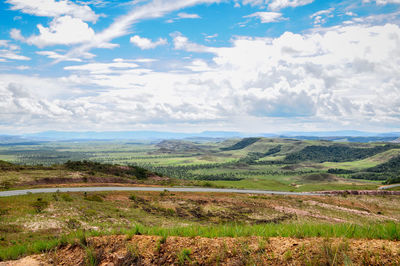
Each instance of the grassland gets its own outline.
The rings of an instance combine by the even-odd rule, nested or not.
[[[15,259],[25,255],[47,252],[52,260],[75,257],[80,259],[75,265],[113,260],[105,255],[115,241],[130,246],[129,259],[146,261],[144,253],[133,252],[131,246],[149,242],[153,248],[145,254],[153,254],[149,261],[164,263],[188,264],[190,260],[206,263],[199,254],[209,257],[217,265],[219,255],[223,264],[235,259],[275,264],[306,263],[335,265],[340,261],[343,265],[347,258],[354,262],[392,263],[400,262],[399,248],[392,241],[400,241],[400,197],[391,195],[375,196],[358,195],[326,196],[293,196],[210,193],[173,193],[167,192],[114,192],[31,194],[22,196],[0,198],[0,260]],[[204,141],[199,142],[174,140],[149,143],[107,141],[85,142],[51,142],[34,145],[0,145],[0,158],[18,165],[7,169],[7,163],[0,172],[0,190],[44,186],[97,185],[101,184],[226,187],[285,191],[370,190],[378,188],[384,180],[352,179],[356,174],[358,178],[371,169],[400,156],[400,146],[393,145],[384,147],[384,143],[354,143],[338,144],[327,141],[301,141],[297,140],[257,138],[248,140]],[[331,162],[310,156],[308,160],[286,161],[287,155],[303,156],[307,146],[317,151],[320,147],[355,151],[357,155],[346,154],[347,162],[334,154],[330,154]],[[304,248],[289,246],[284,250],[277,251],[272,243],[267,253],[260,254],[254,243],[277,241],[283,246],[301,242]],[[213,254],[198,243],[214,245],[221,251],[226,243],[232,243],[229,250],[237,250],[236,254],[226,255]],[[97,162],[103,165],[93,164],[93,168],[67,167],[67,160]],[[381,254],[386,254],[384,258],[370,252],[369,247],[377,244],[376,239],[381,239],[380,245],[393,246],[393,250],[381,250],[381,246],[375,248]],[[362,159],[363,150],[379,152]],[[364,245],[362,249],[367,253],[357,253],[357,245]],[[310,260],[312,254],[321,256],[315,261]],[[333,238],[324,243],[322,239]],[[69,256],[70,250],[77,253]],[[139,178],[144,170],[147,174]]]
[[[0,198],[0,260],[14,259],[24,255],[48,251],[58,246],[73,242],[84,237],[105,235],[124,234],[130,236],[139,234],[147,235],[193,237],[198,236],[210,238],[217,237],[247,237],[251,236],[270,237],[343,237],[347,238],[399,240],[400,198],[396,196],[348,196],[344,197],[316,196],[281,196],[275,195],[263,196],[247,194],[242,195],[222,193],[199,193],[141,192],[132,193],[126,192],[104,192],[100,193],[70,193],[36,194],[14,197]]]
[[[330,147],[337,144],[327,141],[304,141],[285,139],[276,139],[258,138],[246,141],[232,139],[224,141],[197,142],[193,141],[173,140],[150,143],[125,142],[120,141],[72,142],[51,142],[34,145],[12,145],[0,146],[0,158],[19,164],[51,165],[64,163],[68,160],[86,160],[124,165],[137,165],[143,167],[159,174],[173,179],[175,184],[241,188],[255,188],[269,190],[302,191],[349,189],[353,190],[366,189],[376,189],[384,179],[378,181],[362,180],[362,172],[400,155],[400,146],[393,145],[389,149],[364,159],[341,162],[328,162],[309,161],[289,162],[285,161],[286,156],[303,151],[306,147]],[[54,169],[50,171],[25,171],[0,173],[0,182],[7,182],[13,184],[18,184],[50,178],[72,177],[80,174],[75,172]],[[382,143],[363,144],[357,143],[341,143],[343,147],[355,150],[371,149],[384,146]],[[329,169],[340,169],[358,173],[357,179],[352,179],[353,174],[336,174],[326,175]]]

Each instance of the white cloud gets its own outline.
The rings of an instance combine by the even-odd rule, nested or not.
[[[0,124],[33,126],[40,123],[44,127],[56,126],[60,128],[99,129],[115,128],[168,127],[177,130],[181,128],[233,128],[241,130],[274,131],[296,127],[300,130],[324,128],[335,123],[338,128],[349,126],[362,129],[391,127],[400,128],[400,96],[400,26],[392,24],[373,26],[366,24],[355,24],[351,26],[341,25],[329,28],[318,28],[299,34],[287,32],[275,38],[234,37],[229,47],[211,47],[193,42],[179,32],[171,34],[174,48],[193,53],[209,53],[205,59],[177,59],[153,63],[157,71],[141,67],[156,61],[147,59],[125,59],[117,58],[112,61],[69,66],[64,67],[70,74],[64,78],[39,81],[27,75],[8,77],[0,74],[0,108],[7,111],[0,114]],[[96,35],[85,41],[74,54],[61,55],[59,51],[39,51],[38,54],[57,60],[79,61],[85,54],[89,58],[88,49],[103,46],[118,35],[129,32],[128,25],[151,15],[141,6],[154,7],[145,3],[136,9],[135,18],[130,17],[115,26],[116,31],[107,30],[105,35]],[[165,12],[172,9],[163,6],[161,1],[152,3]],[[8,40],[0,41],[1,50],[11,44]],[[149,47],[158,42],[148,40],[142,47]],[[50,26],[47,30],[50,35],[59,32]],[[313,14],[312,19],[330,13]],[[52,92],[57,87],[63,88],[63,92]],[[50,38],[44,38],[46,44],[53,43]],[[179,2],[182,6],[192,2]],[[138,36],[138,42],[146,39]],[[11,52],[11,47],[3,49]],[[84,92],[81,88],[91,88]]]
[[[49,27],[45,27],[40,24],[37,26],[39,30],[39,35],[33,35],[26,39],[26,43],[42,47],[61,44],[66,45],[77,44],[87,42],[93,40],[95,36],[93,29],[89,27],[87,23],[84,22],[80,19],[74,18],[70,16],[65,16],[61,17],[58,17],[52,20]]]
[[[263,7],[261,8],[267,7],[271,10],[275,11],[283,9],[289,7],[293,7],[303,6],[311,3],[315,1],[313,0],[239,0],[235,0],[235,7],[240,7],[239,1],[240,3],[244,5],[258,6]]]
[[[268,8],[272,10],[278,10],[289,7],[294,7],[303,6],[311,3],[315,0],[273,0],[268,4]]]
[[[204,60],[198,59],[194,59],[196,60],[192,61],[190,65],[186,66],[186,68],[191,70],[192,71],[197,72],[208,71],[212,70]]]
[[[141,59],[136,59],[133,61],[140,63],[151,63],[159,61],[157,59],[149,58],[139,58]]]
[[[210,53],[214,53],[216,51],[215,48],[209,47],[191,42],[189,41],[187,37],[183,36],[180,32],[175,32],[171,34],[170,34],[173,39],[174,47],[175,49],[180,50],[184,50],[190,52]]]
[[[357,14],[353,12],[349,11],[345,13],[345,15],[350,16],[357,16]]]
[[[256,17],[260,19],[261,23],[267,23],[276,22],[282,20],[282,14],[277,12],[256,12],[254,13],[243,17],[246,17],[244,18],[252,17]]]
[[[338,128],[350,125],[355,128],[369,129],[366,125],[376,130],[385,125],[395,125],[400,123],[399,112],[400,95],[399,91],[400,51],[400,28],[396,25],[388,24],[383,26],[356,25],[352,26],[340,26],[304,34],[296,34],[288,32],[276,38],[255,38],[245,37],[234,39],[231,47],[212,48],[194,43],[178,33],[173,34],[175,48],[193,52],[210,52],[214,55],[211,63],[201,59],[190,60],[187,64],[181,63],[177,71],[159,72],[147,71],[138,67],[110,68],[111,63],[98,66],[88,65],[67,68],[76,73],[67,79],[79,85],[88,84],[102,88],[113,88],[87,100],[91,103],[107,103],[108,108],[97,112],[103,117],[119,117],[132,123],[151,124],[173,124],[180,120],[188,126],[205,122],[211,125],[219,124],[226,128],[235,125],[244,130],[257,129],[267,131],[272,126],[276,131],[294,127],[305,130],[315,127],[323,128],[336,122]],[[137,103],[138,98],[147,99],[147,103]],[[191,71],[181,71],[182,66]]]
[[[363,0],[364,3],[375,2],[376,2],[377,5],[395,4],[400,4],[400,0]]]
[[[26,70],[30,69],[30,67],[25,65],[19,65],[21,66],[17,66],[16,69],[21,70]]]
[[[25,13],[37,16],[53,17],[57,17],[65,15],[68,15],[85,21],[96,22],[99,16],[94,13],[89,6],[85,5],[78,5],[71,1],[67,0],[62,0],[58,1],[54,0],[34,0],[36,1],[28,0],[6,0],[6,2],[12,5],[11,8],[13,10],[18,10]]]
[[[12,39],[24,42],[25,40],[25,38],[21,35],[21,31],[17,29],[11,29],[10,34],[10,35]]]
[[[334,11],[334,8],[330,8],[325,10],[321,10],[317,12],[316,12],[311,15],[310,16],[311,19],[314,19],[314,24],[322,24],[326,22],[328,18],[331,18],[335,16],[331,13]],[[350,12],[352,16],[354,14]]]
[[[177,0],[173,1],[159,0],[154,0],[145,4],[136,6],[132,11],[125,15],[118,17],[108,28],[97,34],[94,39],[72,50],[68,54],[69,57],[79,57],[83,53],[93,48],[111,48],[109,42],[115,38],[125,35],[129,32],[129,27],[133,24],[141,20],[161,17],[170,12],[171,12],[199,4],[216,3],[220,2],[222,0]]]
[[[160,38],[156,41],[154,42],[150,39],[138,36],[139,35],[136,35],[130,38],[130,42],[137,46],[141,49],[143,50],[146,49],[153,49],[157,47],[158,46],[165,45],[167,44],[167,40],[162,38]]]
[[[266,5],[269,1],[270,0],[243,0],[241,1],[243,5],[260,6]],[[237,1],[239,0],[235,0],[236,4],[235,3],[235,7],[240,7],[240,5]]]
[[[7,48],[9,41],[7,40],[0,40],[0,46],[6,46]]]
[[[0,49],[0,58],[8,59],[13,60],[30,60],[30,58],[19,54],[9,50],[5,49]]]
[[[83,61],[79,58],[71,58],[64,55],[58,53],[54,51],[37,51],[36,54],[42,55],[47,57],[51,59],[66,61],[71,61],[80,62]],[[84,56],[86,59],[93,58],[95,55],[88,53]]]
[[[3,62],[8,61],[5,59],[14,60],[30,60],[30,58],[19,54],[19,46],[13,44],[8,40],[0,40],[0,59]],[[1,48],[2,46],[3,48],[2,50]]]
[[[68,66],[64,68],[65,70],[76,71],[87,71],[92,74],[108,74],[121,71],[122,70],[127,70],[138,67],[138,65],[134,63],[123,62],[119,61],[115,61],[114,63],[92,63],[80,65],[72,66]]]
[[[165,22],[169,23],[172,23],[179,20],[184,19],[197,19],[201,18],[198,14],[182,12],[178,13],[176,17],[171,19],[169,19]]]
[[[183,19],[197,19],[202,18],[197,14],[193,14],[182,12],[181,12],[177,14],[177,17]]]

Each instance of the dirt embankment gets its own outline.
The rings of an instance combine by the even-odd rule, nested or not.
[[[17,261],[0,263],[0,266],[9,265],[24,265],[20,264],[29,261],[30,265],[86,265],[92,263],[100,265],[230,265],[339,265],[345,264],[364,265],[398,265],[400,261],[400,242],[384,240],[365,240],[310,238],[301,239],[289,238],[262,238],[258,237],[232,238],[172,237],[165,238],[156,236],[146,236],[136,235],[129,239],[125,236],[90,237],[85,244],[67,245],[51,253],[33,256]]]
[[[32,181],[26,182],[19,185],[26,186],[42,185],[55,184],[59,184],[80,183],[113,183],[132,184],[136,184],[135,180],[130,180],[125,178],[115,177],[87,177],[79,178],[59,177],[54,177],[50,178],[44,178]]]
[[[329,195],[376,195],[400,195],[400,191],[395,191],[377,190],[339,190],[335,191],[321,191],[317,192],[317,193]]]
[[[131,179],[124,177],[104,176],[100,177],[92,176],[87,176],[77,175],[74,177],[49,177],[43,178],[21,183],[18,184],[18,186],[28,186],[49,185],[53,185],[58,184],[56,185],[69,184],[136,184],[141,183],[136,179]],[[155,182],[160,181],[166,181],[170,179],[167,177],[161,177],[153,174],[148,176],[146,180]]]

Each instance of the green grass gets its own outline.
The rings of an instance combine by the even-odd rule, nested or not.
[[[387,161],[396,156],[400,154],[400,149],[392,149],[375,155],[365,159],[349,162],[325,162],[321,164],[323,166],[329,168],[337,168],[349,170],[361,170],[376,166]]]
[[[85,241],[86,237],[117,234],[126,234],[128,237],[136,234],[147,235],[155,235],[165,237],[173,236],[192,237],[200,236],[209,238],[222,237],[247,237],[251,236],[272,237],[291,237],[302,238],[307,237],[342,238],[369,239],[384,239],[396,241],[400,240],[400,224],[396,223],[386,223],[366,225],[346,224],[333,224],[313,223],[308,223],[275,224],[249,225],[235,224],[207,226],[192,226],[168,228],[162,227],[150,227],[137,224],[134,228],[126,230],[92,231],[87,232],[77,231],[71,234],[48,240],[38,240],[30,243],[26,243],[5,247],[0,247],[0,261],[15,259],[25,255],[41,253],[49,251],[59,246],[65,245],[67,243],[77,243]]]
[[[351,224],[318,224],[312,223],[276,224],[253,225],[222,225],[202,227],[195,226],[170,228],[154,227],[139,227],[138,232],[142,234],[166,236],[179,236],[190,237],[199,236],[212,238],[215,237],[244,237],[251,236],[274,237],[340,237],[364,239],[377,239],[400,240],[400,224],[393,223],[377,224],[366,226]]]
[[[300,181],[299,176],[309,173],[317,173],[326,172],[328,168],[336,168],[354,170],[369,168],[400,154],[400,149],[392,149],[359,161],[338,163],[331,162],[319,163],[301,163],[293,165],[276,164],[242,165],[235,164],[236,161],[247,156],[251,152],[262,153],[278,145],[282,147],[278,153],[259,159],[259,162],[265,161],[282,160],[289,154],[310,145],[327,145],[331,142],[313,141],[296,141],[284,139],[273,139],[263,138],[241,150],[225,151],[220,151],[221,147],[231,146],[240,140],[229,140],[222,142],[196,143],[195,142],[189,144],[198,147],[198,150],[173,150],[169,153],[163,153],[156,144],[146,143],[132,143],[124,141],[107,141],[74,143],[68,142],[54,142],[37,145],[25,145],[0,147],[0,157],[9,160],[21,163],[50,165],[54,163],[60,163],[69,159],[73,160],[77,158],[107,163],[122,164],[136,164],[145,168],[154,168],[158,172],[172,178],[193,179],[222,179],[228,176],[235,178],[245,178],[240,182],[224,181],[214,181],[213,186],[256,189],[294,191],[338,189],[373,189],[377,187],[371,184],[361,184],[351,181],[335,185],[322,182],[318,185]],[[13,188],[24,182],[45,178],[60,177],[71,177],[74,173],[66,171],[61,170],[35,170],[11,171],[0,173],[0,189],[4,189],[1,185],[2,181],[10,183]],[[292,182],[302,186],[298,188],[291,186]],[[190,167],[207,164],[204,168]],[[360,144],[348,143],[349,146],[356,146]],[[376,144],[361,144],[366,147]],[[215,168],[210,168],[210,164],[215,164]],[[178,168],[185,165],[184,170]]]
[[[279,191],[279,190],[284,191],[288,191],[292,189],[294,189],[288,185],[275,180],[257,179],[252,179],[248,178],[250,179],[245,179],[238,181],[207,181],[210,183],[218,187],[228,187],[230,188],[249,189],[270,190]]]
[[[358,196],[336,197],[319,197],[264,195],[228,194],[224,193],[195,195],[193,200],[190,193],[175,193],[135,192],[99,192],[97,193],[81,193],[59,193],[37,194],[0,198],[0,260],[16,259],[20,256],[48,251],[58,246],[76,242],[84,244],[88,236],[108,234],[122,234],[133,235],[138,234],[166,236],[207,237],[273,236],[294,237],[331,237],[399,239],[400,224],[388,223],[377,224],[387,217],[398,219],[400,212],[397,196]],[[249,223],[245,220],[234,225],[231,221],[221,220],[219,214],[242,215],[240,210],[253,206],[268,206],[254,210],[253,214],[269,217],[276,216],[279,212],[268,208],[277,204],[301,210],[319,213],[323,216],[342,219],[347,222],[340,224],[329,224],[323,220],[310,222],[310,217],[293,217],[278,224],[270,223]],[[181,205],[177,202],[186,202],[188,207],[184,212],[189,213],[203,207],[203,218],[198,219],[193,215],[181,217],[172,209]],[[360,215],[329,207],[309,205],[309,200],[357,210],[368,211],[371,215]],[[50,203],[38,213],[32,204],[38,202],[38,198]],[[218,204],[203,205],[201,199],[211,197],[217,199]],[[100,197],[104,201],[89,201],[84,199],[93,195]],[[44,227],[34,229],[31,225],[44,223]],[[239,207],[240,203],[249,203]],[[171,214],[165,212],[171,208]],[[382,219],[376,219],[377,213]],[[198,195],[200,201],[196,203]],[[84,233],[83,228],[89,230]]]
[[[376,182],[359,182],[358,180],[354,180],[354,182],[350,183],[353,180],[349,180],[349,183],[332,183],[333,182],[327,183],[305,184],[295,189],[294,191],[302,192],[313,191],[319,191],[340,190],[373,190],[378,188],[380,184]]]
[[[291,186],[288,181],[281,182],[274,179],[269,179],[249,178],[238,181],[206,181],[210,186],[219,187],[233,188],[246,189],[269,190],[274,191],[288,191],[297,192],[316,191],[339,190],[366,190],[377,189],[380,184],[379,182],[354,180],[349,180],[345,182],[322,182],[302,184],[297,187]]]

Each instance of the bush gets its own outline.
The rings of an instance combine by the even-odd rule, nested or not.
[[[62,194],[61,197],[64,201],[69,202],[73,201],[73,198],[68,194]]]
[[[119,165],[115,164],[111,164],[88,161],[85,160],[81,161],[72,161],[68,160],[64,165],[69,170],[85,172],[92,176],[97,173],[101,173],[106,174],[123,177],[135,177],[138,179],[146,179],[150,173],[148,170],[141,167],[132,165],[124,166]],[[88,180],[86,179],[85,183]]]
[[[137,200],[137,198],[135,194],[131,194],[129,197],[130,200],[135,201]]]
[[[191,255],[191,251],[192,250],[188,249],[185,248],[180,251],[182,252],[179,252],[178,257],[178,261],[179,265],[183,265],[187,262],[191,262],[190,255]]]
[[[31,204],[34,208],[37,213],[41,213],[42,211],[48,207],[49,203],[41,198],[37,198],[37,202],[36,200],[35,202]]]
[[[79,229],[81,227],[81,223],[77,220],[72,218],[70,219],[65,223],[67,223],[67,227],[70,229]]]
[[[12,186],[12,185],[11,181],[7,180],[4,181],[3,180],[0,184],[0,187],[6,190],[10,189]]]
[[[98,202],[102,202],[104,201],[102,197],[96,194],[92,195],[88,195],[85,197],[84,198],[85,200]]]

